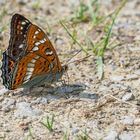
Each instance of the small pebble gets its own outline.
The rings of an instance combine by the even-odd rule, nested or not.
[[[108,87],[103,85],[99,86],[99,89],[97,90],[102,91],[108,91]]]
[[[3,86],[0,90],[0,96],[4,95],[8,90],[9,89],[7,89],[4,87]]]
[[[110,78],[111,81],[118,82],[123,80],[125,78],[123,76],[113,75],[111,75]]]
[[[134,97],[133,93],[127,93],[122,97],[122,101],[129,101],[134,99]]]
[[[134,121],[135,126],[136,125],[140,125],[140,118],[136,118]]]
[[[17,109],[15,113],[15,117],[22,117],[20,118],[29,117],[41,115],[41,111],[36,109],[33,109],[30,105],[29,103],[23,102],[19,102],[21,103],[17,103],[16,107]]]
[[[121,120],[121,122],[125,125],[133,125],[134,123],[134,118],[130,116],[123,116]]]
[[[3,102],[2,103],[2,110],[6,112],[7,112],[11,111],[9,110],[13,108],[15,103],[16,103],[16,100],[15,99],[5,98]]]
[[[133,132],[127,132],[125,131],[121,133],[119,137],[120,140],[135,140],[135,134],[134,136]]]
[[[55,43],[59,46],[63,45],[64,43],[63,39],[59,38],[56,38],[55,41]]]
[[[47,104],[48,103],[48,99],[44,97],[40,97],[35,100],[30,103],[32,104]]]
[[[115,130],[111,130],[104,139],[105,140],[118,140],[118,134]]]
[[[135,74],[128,74],[125,79],[126,80],[134,80],[139,78],[139,76]]]
[[[81,92],[79,95],[80,99],[81,98],[93,99],[97,99],[97,95],[93,93],[91,93]]]
[[[73,128],[72,131],[72,135],[74,135],[78,133],[79,131],[79,129],[77,128]]]

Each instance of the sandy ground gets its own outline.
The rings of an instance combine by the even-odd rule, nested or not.
[[[84,136],[90,140],[97,140],[101,139],[110,140],[140,140],[140,67],[140,4],[139,0],[134,0],[128,2],[119,15],[113,28],[112,39],[120,44],[115,49],[105,51],[104,70],[105,71],[103,80],[99,80],[97,76],[96,61],[96,56],[92,53],[92,55],[80,63],[72,63],[68,65],[68,76],[66,73],[63,78],[68,85],[64,85],[60,82],[49,87],[45,86],[45,85],[31,89],[18,89],[14,91],[7,91],[5,94],[5,90],[1,83],[0,100],[0,139],[7,140],[24,140],[28,139],[43,140],[84,140]],[[12,15],[17,12],[24,15],[47,32],[50,27],[50,38],[57,51],[61,62],[66,63],[73,53],[81,49],[76,44],[72,44],[72,40],[61,25],[60,26],[59,20],[68,19],[73,15],[73,11],[78,7],[80,1],[68,0],[70,1],[57,0],[57,2],[54,0],[31,1],[27,0],[22,1],[18,0],[13,0],[9,1],[0,1],[1,14],[5,9],[6,13],[0,22],[0,26],[5,28],[0,35],[0,40],[1,50],[5,50],[8,45],[9,37],[9,26]],[[83,37],[81,31],[86,32],[86,35],[93,39],[97,36],[94,29],[88,32],[89,22],[79,22],[75,27],[78,32],[78,38],[82,43]],[[104,13],[109,13],[115,9],[121,2],[108,0],[101,3],[102,11]],[[53,113],[54,119],[53,132],[49,132],[41,123],[47,116],[51,117]],[[78,60],[86,56],[83,51],[71,60]]]

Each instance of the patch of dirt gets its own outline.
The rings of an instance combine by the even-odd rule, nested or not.
[[[112,36],[120,45],[113,49],[105,52],[104,67],[104,71],[105,71],[103,80],[99,80],[97,76],[96,61],[96,56],[92,55],[80,63],[69,63],[68,68],[69,79],[66,73],[63,78],[68,83],[67,86],[60,83],[55,84],[50,87],[49,88],[45,85],[31,89],[18,89],[14,91],[8,91],[4,93],[5,90],[1,84],[0,99],[0,139],[10,140],[14,140],[18,139],[22,140],[29,139],[54,140],[67,139],[73,140],[78,139],[85,135],[85,130],[89,140],[97,139],[101,138],[107,140],[112,139],[119,139],[123,140],[129,138],[132,140],[139,140],[140,136],[140,57],[140,11],[140,4],[138,0],[134,0],[128,2],[119,15],[113,28]],[[5,28],[0,37],[1,50],[5,50],[8,45],[9,37],[9,25],[11,17],[14,13],[19,13],[24,15],[47,32],[50,27],[50,38],[56,49],[61,62],[65,63],[76,51],[81,49],[77,45],[73,44],[69,36],[59,22],[60,19],[70,18],[73,15],[74,9],[78,8],[79,2],[72,0],[68,1],[56,0],[45,1],[15,0],[6,2],[0,1],[1,14],[5,9],[6,13],[0,21],[0,25]],[[112,11],[120,4],[120,1],[115,1],[101,1],[102,12],[106,13]],[[47,116],[51,117],[54,113],[54,119],[53,132],[49,132],[41,123]],[[82,40],[83,36],[80,30],[87,31],[89,26],[89,22],[81,22],[74,27],[78,30],[78,39]],[[94,40],[99,34],[99,29],[94,29],[86,33]],[[84,52],[81,52],[71,60],[79,60],[85,57]]]

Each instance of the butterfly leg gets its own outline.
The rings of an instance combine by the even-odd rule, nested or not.
[[[61,87],[60,87],[63,92],[63,96],[67,99],[70,98],[69,93],[67,91],[67,85],[68,87],[66,80],[62,80],[60,81],[62,85]]]
[[[31,91],[31,89],[29,88],[22,88],[21,92],[20,90],[21,93],[19,95],[21,96],[30,95]]]

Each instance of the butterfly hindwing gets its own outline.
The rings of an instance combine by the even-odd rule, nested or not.
[[[16,67],[16,62],[10,58],[7,54],[7,52],[6,50],[3,54],[2,65],[1,69],[2,71],[2,76],[1,74],[3,81],[3,82],[5,86],[6,88],[7,86],[7,88],[12,86],[12,80],[14,76],[13,72],[16,70],[14,70]]]

